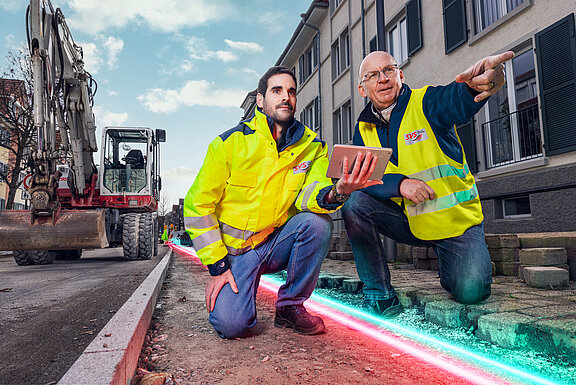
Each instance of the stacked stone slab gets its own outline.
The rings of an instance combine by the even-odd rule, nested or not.
[[[520,263],[519,260],[519,254],[520,242],[518,236],[515,234],[486,234],[485,239],[493,266],[493,275],[517,276]]]
[[[568,287],[569,275],[567,261],[567,253],[565,248],[528,248],[526,249],[521,249],[519,256],[520,260],[519,277],[525,281],[530,286],[540,288],[548,288],[552,289],[557,288]]]
[[[416,269],[422,269],[438,271],[439,267],[438,257],[433,248],[434,247],[412,247],[411,250],[412,263],[413,263]]]
[[[530,248],[564,248],[566,251],[566,263],[555,267],[568,268],[570,281],[576,281],[576,232],[556,232],[554,233],[548,233],[534,234],[532,233],[518,234],[521,244],[521,248],[525,249]]]
[[[331,259],[340,260],[352,260],[354,259],[351,246],[346,232],[347,231],[343,230],[337,235],[333,236],[329,253],[327,257]]]

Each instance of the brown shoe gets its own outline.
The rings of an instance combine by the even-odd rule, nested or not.
[[[306,335],[313,335],[323,333],[325,329],[323,321],[320,317],[311,315],[307,311],[303,305],[291,305],[282,307],[276,309],[275,321],[274,322],[275,326],[280,328],[284,327],[291,328],[296,332]]]

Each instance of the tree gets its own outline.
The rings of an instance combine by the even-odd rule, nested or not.
[[[158,203],[158,209],[157,207],[158,216],[162,217],[166,215],[170,206],[169,198],[167,194],[165,193],[161,193],[160,196]]]
[[[6,209],[12,209],[16,194],[23,182],[21,174],[26,170],[30,152],[36,147],[36,135],[33,118],[33,92],[30,62],[26,50],[21,50],[18,54],[10,50],[7,56],[7,68],[3,70],[2,75],[3,79],[0,79],[0,146],[8,151],[8,166],[0,168],[0,182],[6,183],[8,190]]]

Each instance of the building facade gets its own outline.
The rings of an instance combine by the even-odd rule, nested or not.
[[[346,143],[351,140],[356,119],[367,101],[358,94],[358,70],[363,57],[377,49],[387,50],[396,58],[411,88],[451,83],[458,74],[483,57],[510,50],[515,52],[515,58],[506,63],[506,84],[471,121],[457,128],[469,165],[476,177],[484,212],[487,233],[510,233],[575,231],[576,199],[576,40],[574,23],[576,6],[573,0],[555,0],[553,6],[546,0],[317,0],[312,2],[276,64],[293,69],[299,81],[297,117],[329,144]]]

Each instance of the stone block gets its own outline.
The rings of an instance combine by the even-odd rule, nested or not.
[[[486,234],[485,239],[486,243],[489,248],[516,248],[520,247],[520,242],[518,236],[515,234]]]
[[[430,259],[429,262],[429,269],[435,271],[439,271],[439,260],[437,259]]]
[[[415,259],[414,261],[414,265],[416,269],[426,269],[426,270],[430,269],[430,260],[426,259]]]
[[[520,263],[518,262],[494,262],[496,273],[496,275],[513,276],[517,276],[518,274],[518,270]]]
[[[340,237],[338,241],[338,245],[348,245],[350,244],[349,240],[347,236],[343,237]]]
[[[576,281],[576,248],[567,248],[567,263],[569,267],[569,277],[570,281]]]
[[[428,247],[427,250],[427,255],[428,259],[433,259],[438,260],[438,257],[433,247]]]
[[[419,260],[423,260],[428,259],[427,247],[412,247],[412,248],[411,252],[413,261]]]
[[[465,317],[465,305],[449,300],[445,300],[443,301],[438,301],[426,303],[424,308],[425,318],[428,321],[441,326],[445,326],[451,328],[469,327]]]
[[[572,358],[572,362],[576,362],[576,318],[573,317],[569,319],[559,319],[555,320],[543,319],[537,321],[532,325],[540,333],[532,333],[535,337],[539,335],[545,337],[533,342],[532,345],[537,346],[539,351],[544,351],[552,354],[557,357],[563,355],[568,358]]]
[[[356,293],[360,291],[363,287],[363,282],[357,279],[344,279],[342,282],[342,291],[346,292],[347,293]]]
[[[494,262],[491,262],[492,268],[492,276],[496,275],[496,267]]]
[[[350,244],[338,244],[336,248],[336,251],[341,252],[348,252],[352,251],[352,248]]]
[[[557,267],[541,266],[534,266],[524,268],[524,280],[529,286],[539,288],[558,288],[567,287],[569,282],[569,273],[565,270]]]
[[[344,238],[348,239],[347,233],[346,230],[341,230],[339,236],[341,237],[339,238]]]
[[[524,303],[520,303],[516,301],[511,301],[507,299],[505,300],[499,300],[491,302],[487,302],[473,305],[466,305],[466,319],[468,323],[477,327],[478,325],[478,319],[482,316],[488,314],[507,312],[511,312],[519,310],[530,307],[531,305]]]
[[[334,252],[330,252],[328,256],[330,259],[347,261],[350,260],[354,260],[354,257],[352,252],[350,251],[346,252],[332,251]]]
[[[397,260],[403,262],[412,263],[412,259],[411,250],[412,246],[400,243],[396,243],[397,255]]]
[[[491,260],[495,262],[519,262],[519,248],[488,248]]]
[[[496,313],[484,315],[478,318],[478,328],[475,335],[480,339],[508,349],[517,348],[524,348],[528,346],[527,335],[527,326],[536,319],[535,318],[512,312],[507,312],[503,313]]]
[[[524,265],[541,266],[553,266],[567,263],[567,253],[565,248],[532,248],[528,249],[520,249],[519,254],[519,262]]]
[[[320,274],[316,286],[316,288],[330,288],[329,285],[330,280],[332,277],[332,275],[326,274]]]
[[[525,280],[524,275],[524,269],[528,267],[532,267],[534,266],[526,265],[520,265],[518,268],[518,278],[522,280]],[[551,267],[555,267],[563,269],[569,272],[570,273],[568,264],[562,264],[564,265],[549,266]]]
[[[551,247],[576,248],[576,232],[550,232],[548,233],[530,233],[518,234],[521,246],[521,248],[534,248]]]

